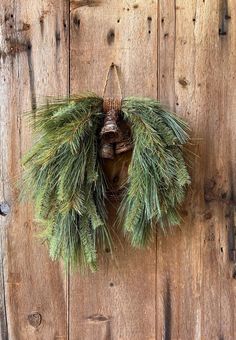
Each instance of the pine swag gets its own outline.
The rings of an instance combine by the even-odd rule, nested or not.
[[[103,99],[93,94],[86,94],[52,102],[37,109],[31,116],[32,126],[37,139],[32,148],[24,158],[23,193],[26,197],[30,196],[34,202],[36,219],[43,228],[40,236],[48,242],[50,255],[54,259],[63,258],[65,262],[83,268],[88,266],[91,270],[96,270],[97,250],[101,247],[112,247],[111,236],[107,227],[105,201],[108,188],[101,164],[102,159],[99,155],[100,135],[104,120],[103,105]],[[118,214],[124,233],[128,235],[133,246],[145,246],[152,237],[153,232],[158,226],[164,230],[170,226],[180,224],[178,209],[180,203],[184,200],[186,187],[190,183],[190,179],[183,155],[182,145],[188,141],[188,127],[185,122],[162,107],[158,101],[146,98],[139,98],[129,97],[122,100],[120,116],[131,126],[133,147],[133,151],[128,176]]]

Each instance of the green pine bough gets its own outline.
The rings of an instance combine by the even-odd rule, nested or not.
[[[92,270],[96,270],[98,248],[112,247],[112,240],[107,223],[106,208],[105,204],[107,188],[106,179],[103,172],[99,155],[99,134],[104,120],[103,105],[103,99],[93,94],[87,94],[64,99],[56,100],[38,108],[30,117],[36,141],[23,160],[23,197],[29,198],[34,201],[36,219],[42,227],[40,235],[48,244],[51,258],[56,259],[62,258],[66,264],[81,268],[88,267]],[[158,101],[146,98],[129,97],[122,100],[121,114],[123,119],[128,122],[131,127],[134,148],[123,195],[118,213],[120,225],[134,247],[145,246],[151,240],[154,230],[158,227],[165,230],[170,226],[179,224],[181,220],[178,210],[181,203],[184,199],[187,186],[191,181],[183,154],[183,146],[188,140],[188,125],[180,118],[163,108]]]

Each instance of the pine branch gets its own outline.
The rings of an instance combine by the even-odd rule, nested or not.
[[[98,169],[100,166],[98,156],[98,130],[102,122],[102,99],[90,94],[57,101],[39,108],[32,123],[35,135],[39,135],[34,145],[24,159],[24,181],[25,195],[31,194],[32,199],[34,200],[37,220],[41,222],[42,228],[41,237],[48,242],[51,258],[56,259],[62,258],[67,265],[69,261],[74,267],[78,264],[81,269],[87,266],[94,271],[96,267],[97,247],[102,243],[103,247],[111,243],[110,236],[105,223],[105,206],[104,199],[98,201],[98,197],[102,197],[106,191],[103,175]]]
[[[93,94],[87,94],[63,99],[50,99],[48,103],[38,108],[34,113],[29,116],[34,133],[35,143],[24,158],[23,194],[34,201],[36,219],[42,227],[40,237],[48,243],[50,256],[55,260],[62,258],[66,266],[70,264],[81,269],[88,267],[92,270],[96,270],[97,264],[97,254],[99,249],[108,247],[112,250],[112,241],[108,227],[105,203],[108,187],[99,156],[99,133],[103,122],[102,99]],[[150,242],[154,231],[159,227],[165,231],[172,225],[179,224],[181,220],[178,210],[185,197],[186,187],[191,183],[183,152],[183,146],[188,140],[189,129],[184,121],[166,110],[154,99],[129,97],[123,100],[122,107],[122,115],[131,127],[134,147],[124,194],[119,210],[119,218],[123,226],[124,233],[129,234],[132,246],[144,246]]]
[[[127,98],[123,101],[122,110],[124,117],[131,125],[134,144],[134,148],[131,163],[129,167],[129,174],[127,182],[127,189],[121,204],[119,214],[123,224],[124,231],[130,235],[131,243],[135,246],[142,246],[147,244],[151,240],[153,233],[153,229],[159,226],[164,230],[170,226],[175,225],[180,223],[180,217],[178,212],[178,208],[185,196],[186,187],[190,183],[190,179],[180,146],[188,141],[188,125],[175,115],[163,109],[161,105],[156,101],[151,99],[135,98]]]

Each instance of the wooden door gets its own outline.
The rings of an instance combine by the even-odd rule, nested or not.
[[[235,178],[236,158],[235,146],[236,138],[236,98],[235,94],[236,78],[236,3],[232,0],[174,0],[40,0],[1,0],[0,7],[0,147],[1,152],[0,171],[0,203],[7,202],[10,212],[5,216],[0,216],[1,249],[0,276],[0,313],[1,339],[20,340],[43,340],[60,339],[81,340],[120,339],[124,340],[177,339],[185,340],[194,339],[236,339],[235,303],[236,299],[236,269],[234,261],[235,235],[234,217],[236,190]],[[120,237],[115,251],[116,259],[112,260],[111,255],[107,250],[100,259],[100,271],[82,276],[77,273],[65,273],[61,265],[49,260],[46,247],[35,236],[36,226],[30,204],[19,204],[16,182],[21,172],[20,159],[31,143],[31,132],[22,113],[40,104],[46,95],[65,95],[90,90],[102,96],[107,70],[112,61],[118,66],[123,95],[146,96],[157,98],[187,120],[191,126],[193,142],[190,148],[194,155],[191,169],[192,186],[183,209],[184,222],[181,228],[176,228],[167,237],[157,233],[154,241],[147,250],[132,250]],[[110,208],[110,219],[114,219],[116,207]]]

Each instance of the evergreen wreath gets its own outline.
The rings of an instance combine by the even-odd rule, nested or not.
[[[57,100],[40,107],[30,116],[34,133],[36,140],[31,149],[25,156],[23,162],[24,169],[23,176],[23,192],[26,197],[30,196],[34,203],[36,218],[42,226],[41,237],[48,242],[51,259],[63,258],[65,262],[81,268],[88,266],[92,271],[96,269],[98,247],[112,247],[112,239],[107,224],[105,200],[107,196],[108,185],[102,169],[100,153],[101,143],[100,132],[104,123],[103,98],[90,93],[83,95],[73,96],[69,98]],[[159,102],[153,99],[129,97],[122,100],[120,116],[131,128],[133,149],[131,162],[129,166],[128,177],[123,189],[122,197],[118,214],[124,233],[127,234],[133,246],[145,246],[150,240],[154,230],[158,227],[164,230],[170,226],[179,224],[181,220],[178,209],[185,196],[186,188],[191,181],[183,155],[183,146],[188,140],[188,125],[181,119],[161,106]]]

